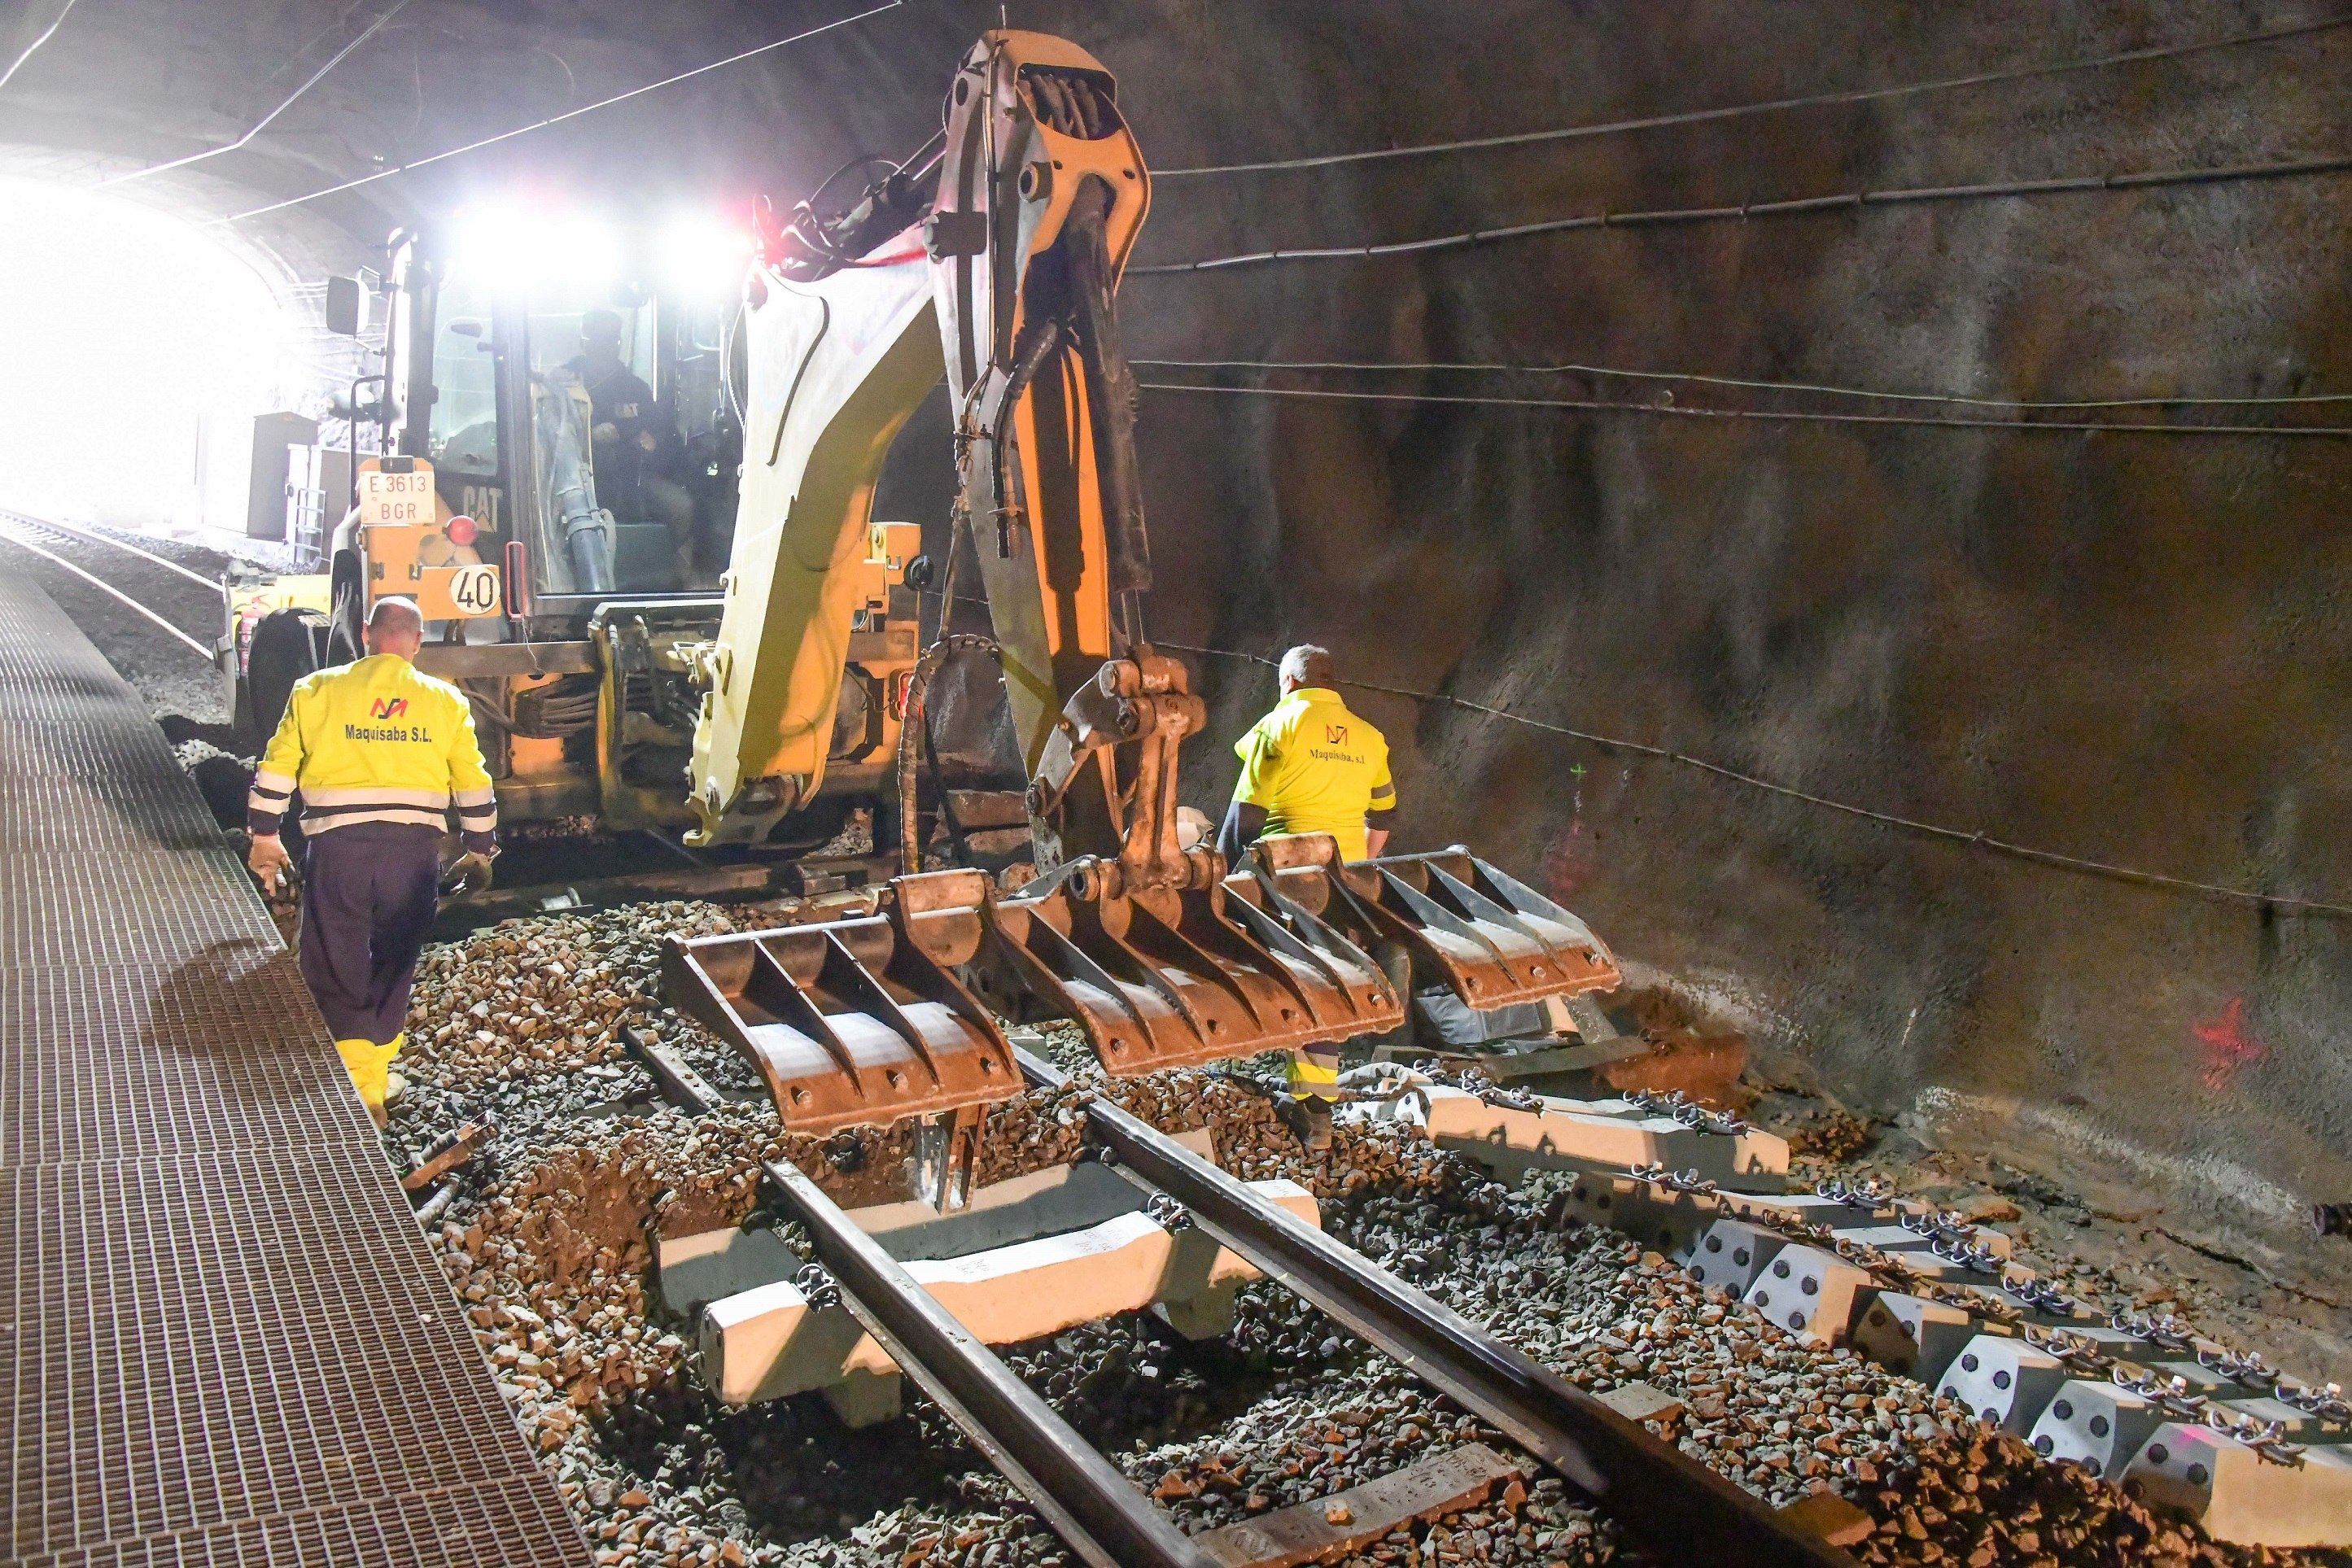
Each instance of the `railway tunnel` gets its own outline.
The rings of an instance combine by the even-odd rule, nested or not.
[[[2327,1562],[2352,1547],[2347,1110],[2342,750],[2347,18],[2312,5],[1459,7],[1377,0],[1307,11],[1153,4],[487,7],[450,0],[36,0],[0,25],[0,637],[7,882],[0,1138],[13,1242],[10,1560],[186,1557],[676,1563]],[[493,782],[500,852],[467,881],[455,835],[378,1129],[310,997],[297,889],[254,881],[250,792],[295,685],[367,654],[373,606],[406,595]],[[1386,844],[1276,837],[1214,859],[1252,732],[1299,644],[1328,649],[1333,699],[1387,742]],[[1107,305],[1083,287],[1097,196]]]

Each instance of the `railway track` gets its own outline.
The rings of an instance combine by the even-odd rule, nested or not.
[[[678,905],[502,927],[446,952],[422,1000],[418,1103],[402,1114],[412,1145],[495,1103],[517,1132],[435,1235],[529,1432],[584,1490],[574,1500],[611,1568],[684,1568],[730,1544],[756,1568],[806,1563],[1039,1564],[1084,1561],[1000,1473],[974,1490],[986,1450],[934,1402],[849,1431],[815,1399],[726,1393],[709,1312],[676,1300],[667,1240],[718,1226],[778,1249],[781,1268],[729,1288],[791,1297],[807,1263],[835,1354],[869,1335],[849,1304],[911,1301],[901,1280],[863,1280],[795,1217],[789,1260],[770,1228],[790,1210],[765,1166],[794,1166],[848,1219],[969,1328],[982,1369],[1001,1362],[1065,1424],[1010,1419],[1081,1463],[1089,1442],[1124,1480],[1114,1504],[1157,1512],[1230,1565],[1224,1536],[1326,1506],[1373,1515],[1362,1495],[1492,1446],[1520,1467],[1524,1497],[1451,1502],[1351,1551],[1349,1563],[1594,1563],[1637,1543],[1650,1561],[1679,1560],[1637,1517],[1680,1510],[1670,1476],[1663,1504],[1645,1499],[1586,1427],[1570,1431],[1613,1490],[1593,1507],[1517,1437],[1503,1406],[1451,1397],[1409,1344],[1393,1355],[1307,1296],[1311,1271],[1271,1251],[1228,1325],[1204,1338],[1148,1311],[1065,1312],[1066,1332],[985,1324],[927,1262],[861,1205],[891,1204],[907,1136],[803,1137],[778,1129],[746,1064],[660,1007],[657,949],[665,935],[719,912]],[[1197,1151],[1213,1134],[1219,1165],[1249,1185],[1311,1186],[1322,1216],[1283,1200],[1331,1244],[1528,1355],[1775,1510],[1830,1485],[1850,1501],[1836,1537],[1864,1561],[1895,1568],[1977,1559],[1990,1542],[1994,1564],[2320,1564],[2335,1556],[2213,1543],[2152,1492],[2143,1507],[2084,1461],[2037,1455],[2026,1431],[1985,1423],[1858,1324],[1876,1297],[1857,1292],[1805,1332],[1692,1249],[1716,1219],[1752,1224],[1759,1204],[1783,1205],[1805,1227],[1886,1226],[1882,1252],[1914,1254],[1954,1291],[1998,1278],[1936,1255],[1930,1207],[1885,1193],[1860,1206],[1759,1175],[1688,1178],[1774,1140],[1669,1103],[1553,1103],[1611,1140],[1515,1181],[1506,1139],[1474,1148],[1436,1116],[1413,1128],[1342,1122],[1328,1157],[1301,1150],[1262,1099],[1196,1069],[1129,1080],[1100,1079],[1073,1030],[1013,1039],[1079,1074],[1063,1088],[1033,1087],[992,1120],[982,1182],[994,1193],[1062,1167],[1151,1203],[1148,1212],[1211,1245],[1252,1239],[1097,1129],[1119,1125],[1081,1102],[1104,1099]],[[2138,1291],[2062,1250],[2044,1257],[2105,1313]],[[663,1467],[574,1416],[583,1399],[628,1423],[654,1423]],[[567,994],[530,983],[555,966],[596,978]],[[2265,1484],[2296,1483],[2304,1473],[2257,1459]],[[1453,1090],[1496,1113],[1518,1096]],[[577,1248],[613,1247],[583,1283]],[[626,1016],[603,1024],[612,988],[631,1000]],[[632,1063],[624,1029],[657,1049]],[[1687,1538],[1683,1518],[1648,1527]]]
[[[1835,1568],[1853,1560],[1805,1528],[1370,1260],[1304,1222],[1199,1155],[1097,1094],[1084,1101],[1087,1153],[1143,1192],[1158,1222],[1180,1230],[1194,1226],[1512,1440],[1576,1491],[1603,1509],[1661,1563],[1749,1563],[1768,1568]],[[850,1216],[793,1165],[770,1159],[761,1168],[775,1211],[803,1228],[816,1261],[794,1283],[814,1304],[843,1306],[1082,1558],[1097,1568],[1234,1568],[1235,1562],[1183,1535],[1156,1506],[1017,1376]],[[638,1039],[632,1043],[668,1100],[695,1115],[717,1109],[717,1093],[676,1054]],[[1020,1066],[1033,1087],[1068,1088],[1068,1077],[1031,1051],[1020,1051]]]
[[[1609,1224],[1763,1312],[1780,1263],[1817,1286],[1794,1315],[1772,1307],[1773,1324],[1819,1343],[1847,1344],[1927,1385],[1973,1421],[2206,1521],[2224,1536],[2285,1542],[2338,1538],[2352,1508],[2352,1412],[2334,1385],[2300,1383],[2167,1319],[2104,1319],[2058,1297],[1995,1253],[1990,1238],[1885,1192],[1790,1193],[1657,1159],[1617,1165],[1596,1151],[1562,1161],[1556,1218]],[[1199,1229],[1521,1448],[1658,1560],[1828,1563],[1851,1560],[1717,1472],[1153,1128],[1097,1095],[1084,1106],[1083,1137],[1092,1158],[1141,1192],[1162,1220]],[[801,1282],[856,1319],[1085,1562],[1188,1565],[1249,1562],[1181,1530],[1135,1480],[1098,1452],[835,1202],[789,1163],[769,1160],[760,1169],[773,1207],[804,1230],[819,1266]],[[210,661],[203,643],[68,555],[101,550],[143,578],[173,577],[217,593],[217,580],[108,534],[0,509],[0,535],[122,601]],[[699,1116],[716,1109],[716,1093],[691,1072],[666,1072],[658,1054],[647,1060],[667,1099]],[[1731,1128],[1687,1116],[1680,1133],[1729,1145]],[[1679,1115],[1682,1107],[1633,1105],[1607,1113],[1627,1123]],[[1060,1074],[1031,1056],[1021,1062],[1033,1085],[1054,1085]],[[1437,1144],[1492,1163],[1493,1151],[1438,1135]],[[1529,1166],[1506,1158],[1497,1175],[1522,1176]]]
[[[1675,1260],[1696,1280],[1737,1297],[1792,1334],[1851,1350],[1925,1385],[1979,1431],[2010,1435],[2042,1459],[2074,1465],[2170,1513],[2196,1519],[2222,1541],[2276,1547],[2336,1546],[2352,1540],[2352,1408],[2337,1384],[2299,1380],[2161,1312],[2095,1311],[2012,1257],[2011,1238],[1876,1182],[1826,1181],[1798,1191],[1734,1152],[1753,1129],[1674,1096],[1638,1095],[1615,1103],[1552,1101],[1430,1077],[1419,1093],[1421,1116],[1440,1145],[1510,1175],[1554,1172],[1553,1220],[1608,1226]],[[1630,1166],[1606,1168],[1631,1139],[1650,1140]]]
[[[73,575],[156,626],[208,664],[216,658],[218,650],[184,629],[181,624],[101,576],[59,552],[60,548],[101,546],[115,553],[107,559],[132,558],[152,567],[205,588],[214,595],[213,612],[216,620],[223,579],[210,577],[164,557],[98,530],[43,518],[9,508],[0,508],[0,537]]]
[[[2168,1513],[2200,1519],[2224,1540],[2285,1547],[2332,1545],[2352,1532],[2352,1407],[2335,1386],[2301,1383],[2168,1317],[2095,1314],[2010,1259],[2008,1239],[1879,1187],[1835,1184],[1793,1192],[1771,1172],[1770,1143],[1738,1121],[1666,1096],[1598,1103],[1559,1101],[1405,1072],[1421,1088],[1383,1104],[1412,1111],[1440,1145],[1513,1177],[1552,1172],[1551,1222],[1606,1225],[1675,1258],[1694,1281],[1730,1293],[1788,1333],[1923,1380],[1959,1421],[2112,1483]],[[1086,1151],[1143,1193],[1154,1219],[1172,1229],[1199,1228],[1525,1450],[1662,1561],[1818,1564],[1851,1561],[1796,1518],[1774,1510],[1685,1452],[1096,1092],[1081,1097]],[[804,1228],[816,1263],[797,1283],[812,1301],[844,1305],[1089,1563],[1193,1564],[1205,1559],[916,1281],[798,1169],[770,1160],[761,1168],[778,1211]],[[667,1051],[646,1052],[656,1079],[681,1104],[709,1110],[709,1092]],[[1068,1077],[1025,1050],[1019,1063],[1034,1089],[1068,1090]],[[1678,1171],[1654,1156],[1612,1173],[1606,1164],[1630,1145],[1653,1155],[1709,1150]]]

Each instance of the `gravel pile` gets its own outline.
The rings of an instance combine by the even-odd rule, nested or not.
[[[597,914],[509,920],[465,943],[428,947],[419,966],[402,1071],[446,1092],[463,1093],[625,1059],[617,1030],[634,1025],[658,1040],[669,1015],[660,999],[660,945],[664,936],[706,936],[736,929],[720,907],[698,901],[637,904]]]
[[[242,828],[247,820],[247,803],[257,760],[229,752],[204,738],[192,737],[173,744],[174,759],[194,784],[215,821],[226,829]]]
[[[1876,1521],[1874,1533],[1853,1552],[1870,1565],[1943,1563],[1974,1568],[2020,1568],[2042,1564],[2334,1564],[2348,1561],[2345,1553],[2216,1545],[2195,1525],[2160,1521],[2126,1496],[2075,1466],[2045,1464],[2019,1438],[1979,1432],[1937,1438],[1885,1475],[1867,1478],[1851,1495]]]
[[[1686,1403],[1680,1447],[1777,1504],[1793,1501],[1815,1482],[1842,1476],[1847,1462],[1876,1463],[1959,1420],[1959,1413],[1918,1383],[1894,1375],[1850,1352],[1814,1345],[1780,1330],[1720,1288],[1701,1286],[1678,1267],[1611,1232],[1591,1228],[1550,1229],[1541,1218],[1555,1178],[1542,1176],[1517,1193],[1483,1182],[1444,1207],[1381,1193],[1354,1207],[1355,1222],[1333,1227],[1366,1253],[1594,1393],[1633,1382],[1645,1382]]]

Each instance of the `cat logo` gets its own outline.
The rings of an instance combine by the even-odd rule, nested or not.
[[[392,698],[377,698],[372,706],[371,716],[373,719],[382,720],[398,717],[404,714],[408,705],[408,700],[404,697]]]
[[[1346,746],[1348,738],[1348,728],[1347,725],[1326,723],[1325,727],[1327,744],[1338,747]]]

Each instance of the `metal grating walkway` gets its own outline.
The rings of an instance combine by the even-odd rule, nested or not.
[[[0,576],[0,1239],[8,1248],[0,1283],[0,1562],[44,1564],[586,1565],[589,1549],[504,1406],[278,936],[135,694],[35,585]]]

